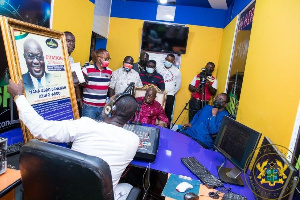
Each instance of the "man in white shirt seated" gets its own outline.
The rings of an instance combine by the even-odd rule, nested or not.
[[[8,91],[14,99],[19,111],[19,118],[26,126],[34,136],[45,139],[52,142],[73,142],[72,149],[86,154],[99,157],[108,163],[111,170],[115,199],[122,200],[126,198],[132,187],[131,185],[127,184],[117,185],[123,172],[135,155],[139,144],[139,137],[133,133],[122,128],[126,122],[132,118],[137,109],[137,103],[134,97],[128,94],[122,94],[111,97],[111,103],[106,105],[103,115],[104,122],[98,122],[86,116],[76,120],[52,121],[44,120],[32,107],[28,102],[25,96],[23,96],[24,89],[22,80],[16,85],[11,79],[9,82]]]

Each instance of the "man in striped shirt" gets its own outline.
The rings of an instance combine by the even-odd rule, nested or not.
[[[83,89],[83,106],[82,115],[90,118],[98,120],[102,120],[102,111],[106,103],[107,94],[112,75],[112,70],[108,68],[110,57],[109,52],[104,49],[98,49],[93,55],[93,60],[94,64],[87,66],[82,70],[83,74],[87,77],[88,83]]]
[[[165,85],[164,80],[162,75],[156,72],[156,61],[154,60],[149,60],[147,63],[146,67],[146,71],[140,73],[140,77],[143,85],[152,84],[156,86],[161,90],[164,91],[165,89]]]

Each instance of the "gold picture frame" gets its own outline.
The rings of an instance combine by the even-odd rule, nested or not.
[[[23,79],[26,98],[37,112],[46,119],[57,120],[74,119],[78,119],[79,115],[71,70],[65,37],[64,33],[35,25],[6,17],[0,15],[0,25],[11,79],[16,83]],[[23,133],[24,141],[27,142],[34,137],[25,126],[22,122],[21,126]]]

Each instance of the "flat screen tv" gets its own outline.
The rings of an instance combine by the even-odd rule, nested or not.
[[[188,38],[189,28],[183,25],[178,25],[162,23],[149,22],[145,21],[143,26],[142,41],[142,46],[141,48],[146,51],[163,52],[167,53],[184,54],[186,53],[186,49],[187,43]]]

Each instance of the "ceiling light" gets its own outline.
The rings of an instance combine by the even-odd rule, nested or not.
[[[167,0],[159,0],[161,4],[166,4],[167,2]]]

